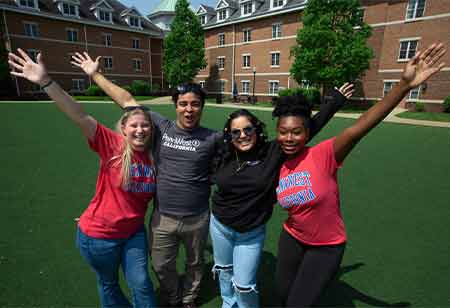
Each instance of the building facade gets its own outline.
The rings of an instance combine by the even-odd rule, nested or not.
[[[164,83],[162,72],[162,31],[147,20],[133,7],[129,8],[114,0],[0,0],[1,19],[0,24],[1,34],[7,49],[14,51],[18,48],[25,50],[33,59],[42,51],[44,61],[51,76],[61,84],[63,88],[72,93],[81,93],[93,82],[77,67],[70,64],[71,56],[76,52],[86,51],[93,57],[102,56],[101,65],[103,74],[121,86],[129,85],[135,80],[141,80],[149,83],[154,91],[159,91]],[[43,91],[37,86],[18,78],[14,80],[17,96],[30,96]]]
[[[229,95],[233,93],[255,95],[262,99],[268,99],[277,94],[280,89],[300,86],[291,77],[289,71],[293,60],[290,56],[290,49],[296,42],[297,30],[302,27],[302,14],[307,4],[308,0],[219,0],[214,8],[201,5],[196,12],[205,30],[205,47],[208,66],[197,75],[196,81],[202,84],[211,92],[218,92]],[[450,0],[361,0],[361,8],[364,12],[364,19],[372,28],[373,32],[368,42],[375,54],[370,64],[370,69],[365,72],[358,87],[354,100],[376,101],[381,99],[400,78],[404,65],[417,51],[433,42],[440,41],[450,47]],[[424,102],[427,110],[441,110],[443,101],[450,93],[450,53],[446,53],[444,60],[447,64],[441,73],[410,93],[403,103],[405,105],[409,102]]]

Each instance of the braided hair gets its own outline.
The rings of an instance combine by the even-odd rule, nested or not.
[[[303,95],[299,93],[299,94],[291,96],[284,96],[277,98],[275,103],[276,105],[271,116],[279,118],[290,116],[297,116],[301,117],[304,121],[304,125],[306,128],[310,128],[311,117],[312,105],[308,99]]]

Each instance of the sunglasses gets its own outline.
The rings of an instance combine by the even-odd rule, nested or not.
[[[231,129],[230,131],[231,139],[234,140],[238,139],[241,135],[241,131],[242,132],[247,136],[250,136],[254,134],[256,130],[257,129],[253,126],[248,126],[241,129]]]
[[[131,106],[125,107],[123,108],[124,112],[130,112],[137,109],[148,112],[149,110],[150,109],[145,106],[139,105],[137,106]]]
[[[203,90],[201,86],[197,84],[193,83],[191,84],[185,84],[177,86],[177,91],[181,94],[189,93],[190,92],[195,93],[197,94],[202,92]]]

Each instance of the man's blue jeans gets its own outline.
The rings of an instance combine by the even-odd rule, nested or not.
[[[240,233],[222,224],[211,214],[210,227],[210,235],[212,240],[213,246],[214,261],[213,274],[218,273],[219,277],[220,290],[223,303],[222,308],[229,308],[233,307],[246,308],[252,308],[259,307],[259,298],[256,286],[256,276],[264,244],[265,234],[265,224],[245,233]]]
[[[77,246],[79,247],[81,254],[97,275],[97,285],[102,307],[131,307],[130,303],[123,293],[119,285],[119,266],[121,265],[127,282],[132,294],[133,307],[155,307],[155,299],[153,286],[148,273],[148,244],[145,229],[143,225],[140,230],[130,237],[126,239],[101,239],[89,237],[78,228],[77,233]]]

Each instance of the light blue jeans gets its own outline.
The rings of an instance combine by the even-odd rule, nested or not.
[[[229,308],[233,307],[246,308],[252,308],[259,307],[259,297],[256,285],[256,276],[264,244],[265,234],[265,224],[245,233],[240,233],[222,224],[211,214],[210,225],[210,234],[213,246],[214,261],[215,263],[212,270],[214,276],[218,273],[221,296],[223,301],[222,308]]]
[[[121,265],[128,285],[131,291],[134,307],[156,307],[153,286],[148,273],[148,244],[144,225],[140,230],[130,237],[126,239],[100,239],[90,237],[82,232],[78,226],[77,233],[77,245],[81,254],[97,275],[97,285],[102,307],[131,307],[130,303],[121,290],[119,283],[119,266]]]

